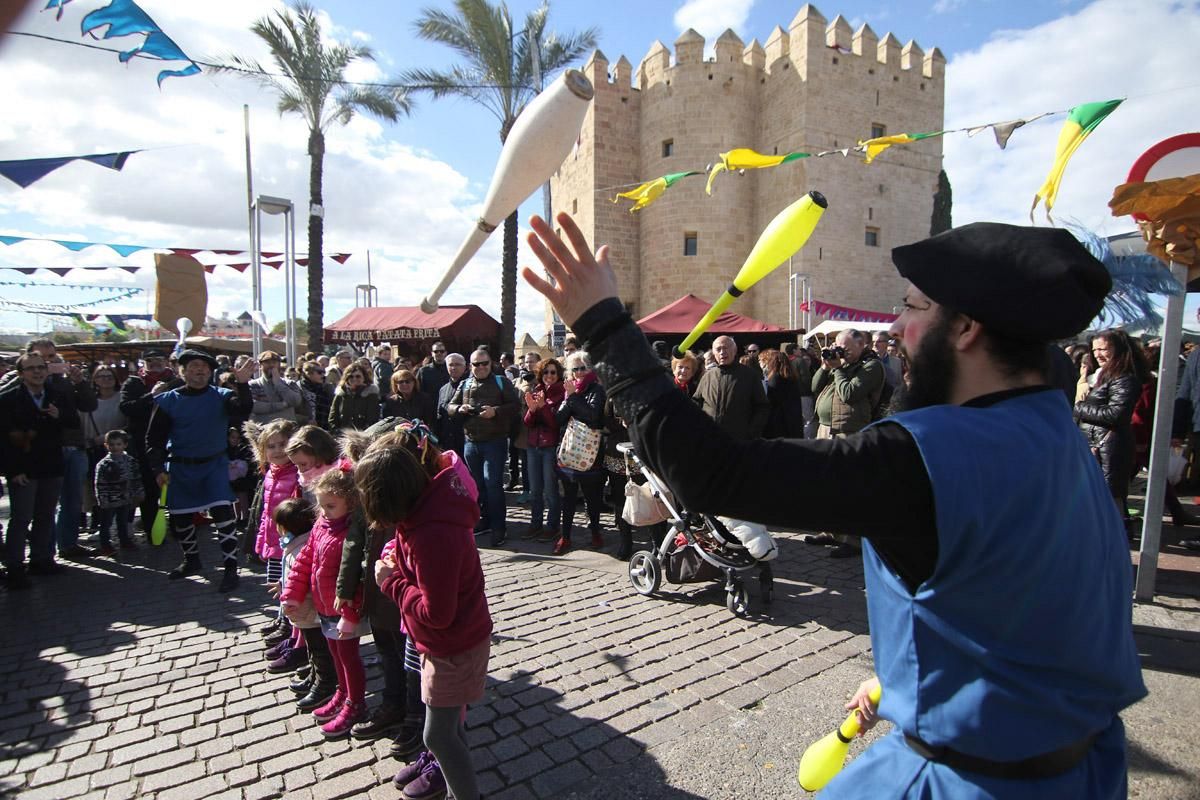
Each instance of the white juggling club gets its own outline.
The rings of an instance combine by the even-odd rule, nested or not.
[[[579,70],[569,70],[534,99],[519,115],[503,146],[480,217],[461,245],[453,261],[434,290],[422,301],[421,308],[426,314],[435,311],[443,294],[493,231],[560,167],[575,143],[594,92],[592,84]]]

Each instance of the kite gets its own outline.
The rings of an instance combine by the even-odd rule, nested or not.
[[[619,193],[614,197],[613,202],[617,202],[620,197],[636,201],[630,210],[631,213],[640,210],[656,200],[669,188],[676,182],[682,178],[704,173],[694,171],[672,173],[642,184],[634,189],[626,192]]]
[[[1045,182],[1035,195],[1030,212],[1031,219],[1039,201],[1043,202],[1048,216],[1055,202],[1066,166],[1078,148],[1094,129],[1122,103],[1123,99],[1083,104],[1072,108],[1060,132],[1056,148],[1055,160]]]
[[[712,166],[706,186],[706,194],[711,195],[713,182],[720,172],[737,170],[767,168],[804,158],[810,157],[810,153],[794,152],[783,155],[766,156],[748,148],[737,148],[719,155],[720,163]]]
[[[14,182],[22,188],[26,188],[60,167],[77,160],[87,161],[117,171],[121,171],[129,156],[140,150],[113,153],[32,159],[0,161],[0,175]]]

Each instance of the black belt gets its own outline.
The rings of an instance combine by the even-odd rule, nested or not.
[[[1019,780],[1024,779],[1046,779],[1066,773],[1080,763],[1089,751],[1100,733],[1093,734],[1059,749],[1021,760],[1004,762],[986,759],[959,752],[947,747],[935,747],[912,735],[905,733],[904,738],[906,743],[912,750],[926,759],[959,770],[967,771],[994,778]]]
[[[168,457],[169,462],[185,465],[201,465],[213,461],[226,453],[223,451],[208,456],[196,458],[172,455]]]

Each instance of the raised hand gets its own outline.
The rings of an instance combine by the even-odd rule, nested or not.
[[[570,249],[541,217],[535,215],[529,220],[533,232],[526,237],[529,245],[555,283],[551,283],[528,267],[522,268],[522,275],[529,284],[549,300],[568,327],[572,326],[584,312],[601,300],[618,296],[616,277],[608,261],[608,246],[602,246],[593,254],[588,243],[571,216],[564,212],[557,215],[556,220],[570,243]]]

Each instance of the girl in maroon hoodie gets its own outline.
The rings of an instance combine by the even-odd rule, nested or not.
[[[412,455],[409,433],[399,431],[386,435],[371,445],[354,469],[364,511],[371,524],[396,528],[395,558],[376,562],[376,576],[381,592],[399,605],[408,634],[421,654],[421,698],[427,707],[424,740],[432,755],[426,754],[396,776],[395,782],[405,789],[405,796],[440,796],[442,777],[457,800],[476,800],[478,793],[463,722],[465,706],[483,697],[492,625],[484,590],[484,579],[473,531],[480,514],[469,471],[452,451],[439,455],[434,448],[422,448],[420,457]]]
[[[359,638],[364,631],[362,623],[362,587],[357,587],[350,601],[335,606],[337,598],[336,586],[346,535],[358,497],[354,479],[347,470],[333,469],[323,474],[310,486],[319,506],[319,516],[308,539],[291,569],[281,599],[285,612],[292,616],[310,593],[321,622],[321,628],[328,642],[337,675],[337,689],[328,703],[312,712],[327,740],[347,737],[353,725],[366,717],[365,674],[359,651]]]

